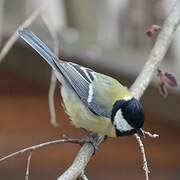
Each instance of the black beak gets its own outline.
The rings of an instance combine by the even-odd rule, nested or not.
[[[144,138],[145,138],[145,135],[143,129],[136,129],[138,135],[139,135]]]

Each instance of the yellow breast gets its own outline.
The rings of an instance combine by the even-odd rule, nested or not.
[[[90,131],[111,137],[116,137],[115,129],[112,124],[111,121],[111,119],[99,116],[97,116],[88,109],[81,101],[77,95],[71,88],[72,87],[68,87],[68,84],[63,84],[61,88],[61,93],[65,107],[66,112],[69,116],[72,121],[73,125],[74,125],[79,128],[80,127]]]

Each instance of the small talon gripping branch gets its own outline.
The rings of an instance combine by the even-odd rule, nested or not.
[[[83,144],[88,143],[92,145],[93,147],[93,155],[95,155],[95,154],[98,149],[97,141],[98,137],[97,134],[92,133],[90,134],[85,138],[81,140],[81,145],[85,145]]]

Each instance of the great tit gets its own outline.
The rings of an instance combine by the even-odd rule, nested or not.
[[[128,89],[115,79],[109,76],[96,72],[91,69],[82,66],[71,62],[65,62],[61,60],[29,29],[26,28],[18,31],[19,36],[23,39],[42,56],[51,67],[54,71],[57,78],[61,84],[61,93],[64,105],[65,110],[72,122],[76,127],[85,129],[85,130],[103,135],[110,137],[115,137],[127,135],[132,135],[136,133],[143,135],[142,127],[144,123],[144,115],[143,108],[141,104],[132,94]]]

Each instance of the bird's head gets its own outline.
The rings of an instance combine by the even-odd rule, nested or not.
[[[143,108],[141,104],[137,99],[133,98],[129,100],[119,100],[114,103],[111,115],[111,119],[113,124],[115,127],[117,136],[132,135],[136,133],[137,133],[142,136],[144,135],[142,129],[141,129],[144,123],[144,113]]]

